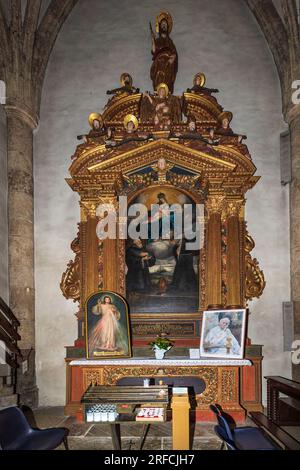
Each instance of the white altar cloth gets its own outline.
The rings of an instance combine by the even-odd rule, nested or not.
[[[98,366],[103,365],[136,366],[210,366],[251,366],[252,364],[250,360],[246,359],[230,359],[208,358],[192,359],[175,357],[171,359],[156,360],[155,358],[137,358],[115,359],[106,359],[92,360],[84,359],[72,360],[69,365],[72,366]]]

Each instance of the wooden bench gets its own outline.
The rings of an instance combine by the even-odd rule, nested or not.
[[[280,376],[267,376],[267,417],[272,421],[278,425],[281,426],[300,425],[300,383]],[[281,397],[280,394],[286,395],[287,397]]]
[[[262,428],[265,432],[269,434],[271,438],[277,442],[283,449],[288,450],[300,450],[300,442],[298,441],[279,426],[268,418],[267,416],[260,412],[251,412],[250,415],[253,421],[258,427]]]
[[[18,367],[18,358],[21,357],[21,353],[18,347],[17,343],[21,338],[18,332],[18,328],[20,324],[18,320],[15,316],[10,308],[0,296],[0,341],[4,342],[5,348],[5,362],[12,370],[16,370]]]

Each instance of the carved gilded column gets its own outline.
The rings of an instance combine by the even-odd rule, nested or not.
[[[240,244],[240,223],[239,216],[243,201],[239,200],[227,201],[225,212],[226,210],[227,230],[227,260],[226,264],[227,282],[227,308],[236,308],[241,307],[243,303],[241,297],[241,272],[240,253],[241,249]]]
[[[117,240],[109,239],[109,238],[103,241],[103,250],[104,282],[104,289],[114,291],[118,291],[118,275],[119,277],[118,268],[118,261],[117,244]]]
[[[207,215],[206,246],[206,293],[205,304],[207,308],[220,308],[222,305],[221,282],[221,215],[224,201],[224,197],[216,195],[217,196],[209,196],[205,204]]]
[[[83,275],[83,290],[82,288],[83,297],[82,302],[84,304],[87,297],[98,289],[99,280],[98,265],[99,242],[96,231],[98,220],[96,216],[96,204],[88,202],[81,202],[82,214],[81,219],[84,224],[85,246],[82,260],[84,265],[82,265]]]
[[[109,237],[103,240],[103,289],[107,290],[116,291],[118,292],[119,288],[119,261],[118,238],[118,230],[113,238]],[[115,209],[116,219],[115,218],[116,228],[119,226],[117,220],[118,216],[118,205],[117,198],[114,196],[104,198],[103,203],[106,204],[113,205]]]

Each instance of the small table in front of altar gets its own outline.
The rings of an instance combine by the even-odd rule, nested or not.
[[[171,418],[168,412],[170,397],[170,391],[167,386],[149,386],[145,387],[133,386],[93,386],[91,385],[82,397],[81,402],[83,405],[83,416],[85,421],[95,424],[110,424],[113,446],[115,450],[121,450],[121,432],[120,425],[127,423],[143,424],[143,428],[140,440],[139,449],[142,449],[143,444],[149,428],[150,424],[158,424]],[[113,416],[111,420],[100,421],[102,420],[89,419],[89,415],[102,414],[98,412],[91,413],[92,408],[108,407],[112,405],[117,412],[108,413]],[[153,408],[162,410],[161,417],[145,418],[139,420],[139,411],[144,408]],[[187,442],[189,442],[189,429],[188,431]]]
[[[194,359],[173,357],[169,359],[157,360],[153,358],[140,358],[95,360],[79,359],[67,361],[67,399],[65,413],[69,415],[77,415],[78,418],[82,417],[82,406],[80,401],[84,393],[90,385],[143,385],[143,378],[150,378],[156,381],[163,380],[164,383],[175,386],[183,386],[195,382],[197,389],[195,396],[197,404],[196,411],[196,419],[200,421],[214,421],[215,418],[209,408],[210,403],[217,403],[238,422],[244,422],[246,411],[241,405],[240,400],[241,377],[243,368],[253,368],[250,360],[244,359],[216,359],[206,358]]]

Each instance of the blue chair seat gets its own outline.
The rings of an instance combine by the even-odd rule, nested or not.
[[[62,443],[64,443],[66,449],[68,448],[67,441],[68,429],[64,428],[35,429],[31,427],[22,411],[16,407],[11,407],[0,411],[0,449],[5,450],[51,450],[56,448]]]
[[[252,427],[242,427],[240,428],[235,428],[233,432],[233,439],[237,449],[242,450],[277,450],[282,449],[265,436],[262,431],[258,428]]]
[[[63,441],[65,436],[66,430],[63,428],[55,428],[51,429],[38,430],[32,429],[27,435],[20,438],[12,442],[5,447],[5,450],[49,450],[57,448]]]
[[[218,424],[214,429],[217,436],[227,445],[227,449],[232,450],[282,450],[282,448],[273,441],[267,437],[261,429],[254,427],[241,427],[232,429],[231,423],[229,422],[228,418],[217,405],[210,405],[210,408],[216,416]]]

